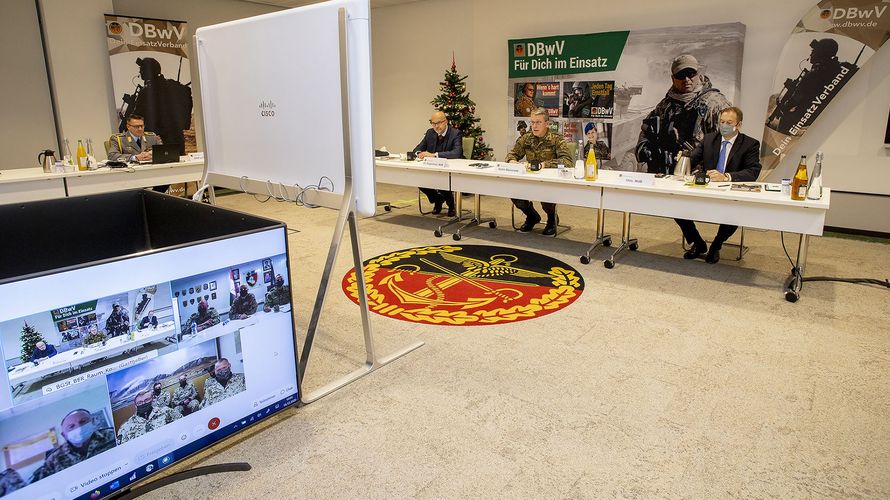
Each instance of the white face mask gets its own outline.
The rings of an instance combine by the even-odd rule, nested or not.
[[[722,124],[722,123],[718,125],[719,131],[724,137],[728,136],[734,133],[736,129],[736,127],[732,125],[726,124]]]
[[[89,440],[96,430],[96,427],[94,423],[90,422],[78,428],[75,428],[67,432],[65,436],[68,442],[75,446],[80,446],[84,443]]]

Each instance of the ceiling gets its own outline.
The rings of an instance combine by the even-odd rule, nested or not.
[[[321,2],[322,0],[244,0],[249,2],[274,6],[285,8],[289,8],[302,6]],[[390,6],[415,2],[420,0],[370,0],[370,7],[374,8]]]

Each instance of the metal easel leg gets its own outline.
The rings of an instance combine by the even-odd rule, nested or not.
[[[793,303],[799,299],[800,293],[804,279],[804,273],[808,249],[808,235],[801,233],[799,244],[796,263],[791,272],[790,276],[786,279],[785,286],[784,296],[786,300]]]
[[[620,245],[615,250],[609,258],[603,261],[604,267],[610,269],[614,267],[615,263],[615,259],[619,253],[626,249],[633,251],[638,250],[638,240],[630,238],[630,223],[631,215],[628,211],[623,213],[622,232],[622,240]]]
[[[580,262],[587,265],[590,261],[590,256],[597,246],[601,245],[605,247],[611,246],[611,235],[604,234],[604,217],[605,213],[602,207],[597,208],[597,224],[595,238],[584,254],[580,256]]]

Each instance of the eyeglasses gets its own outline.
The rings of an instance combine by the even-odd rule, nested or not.
[[[698,70],[691,68],[686,68],[679,71],[673,75],[673,78],[679,80],[683,80],[687,78],[693,78],[698,75]]]
[[[432,125],[436,126],[446,122],[447,120],[434,121],[430,120],[429,123]]]
[[[126,126],[138,129],[144,129],[144,124],[139,124],[137,125],[133,124],[129,124]]]
[[[546,123],[546,121],[540,120],[532,120],[529,122],[533,125],[542,125]]]

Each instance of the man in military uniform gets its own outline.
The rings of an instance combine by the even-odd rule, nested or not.
[[[16,470],[8,467],[6,470],[0,473],[0,497],[4,496],[26,486],[27,485]]]
[[[147,161],[152,159],[152,146],[162,143],[161,137],[152,132],[145,132],[145,120],[141,115],[131,114],[128,118],[126,123],[127,131],[122,133],[111,135],[108,156],[108,160],[125,161]]]
[[[583,156],[585,160],[591,148],[593,148],[595,156],[598,162],[605,161],[611,159],[611,152],[609,146],[603,142],[598,140],[598,133],[595,124],[592,122],[588,122],[584,128],[585,134],[588,140],[584,147]]]
[[[62,419],[60,427],[65,442],[47,453],[44,463],[32,474],[32,482],[49,476],[115,447],[115,438],[113,429],[107,427],[99,428],[94,421],[92,414],[84,409],[78,409],[70,412]]]
[[[230,307],[229,316],[230,320],[242,320],[257,312],[257,302],[254,295],[248,291],[247,285],[242,284],[239,290],[239,294],[235,299]]]
[[[171,395],[169,391],[164,391],[160,382],[156,382],[153,386],[153,405],[156,407],[171,407]]]
[[[526,117],[530,116],[532,111],[536,108],[534,98],[536,91],[536,84],[531,82],[522,83],[522,93],[515,98],[514,107],[514,116],[519,116]]]
[[[537,164],[542,168],[555,168],[559,162],[566,166],[575,164],[565,141],[558,135],[549,131],[549,116],[545,108],[537,108],[530,113],[531,132],[520,137],[506,157],[507,162],[515,163],[524,157],[532,165]],[[522,232],[530,232],[541,219],[540,214],[535,210],[532,202],[528,200],[512,199],[513,204],[526,215],[526,221],[518,230]],[[547,222],[542,235],[555,235],[558,221],[555,203],[541,202],[542,208],[547,215]]]
[[[174,411],[176,411],[181,415],[187,415],[195,411],[199,408],[198,394],[196,389],[193,384],[189,382],[183,373],[179,378],[179,385],[173,394],[172,403],[174,407]]]
[[[201,404],[203,408],[212,405],[241,392],[246,389],[245,380],[243,374],[232,373],[230,362],[225,358],[221,358],[215,364],[213,377],[205,380],[204,387],[204,396]]]
[[[191,314],[187,321],[182,326],[181,333],[184,335],[191,333],[192,324],[195,324],[197,331],[201,331],[207,328],[211,327],[220,323],[219,315],[215,309],[209,306],[205,299],[201,299],[198,304],[198,311]]]
[[[636,149],[636,160],[647,165],[647,171],[651,173],[671,173],[678,153],[685,150],[689,155],[701,142],[705,134],[717,131],[720,111],[732,105],[718,89],[713,88],[709,79],[701,71],[702,69],[694,55],[684,54],[674,59],[671,66],[672,85],[664,97],[644,120]]]
[[[166,144],[174,144],[181,145],[179,154],[184,154],[184,130],[189,129],[191,122],[192,96],[190,87],[175,80],[165,78],[161,71],[161,65],[155,58],[137,58],[136,62],[140,70],[140,77],[144,82],[144,86],[139,92],[133,105],[133,113],[144,116],[146,128],[158,134]]]
[[[113,310],[106,321],[105,328],[110,338],[111,337],[128,334],[130,326],[129,321],[129,315],[119,304],[115,303],[113,306]]]
[[[137,394],[134,400],[135,409],[135,413],[120,426],[117,435],[118,444],[122,444],[132,439],[137,438],[162,426],[172,422],[178,418],[174,411],[169,407],[161,406],[156,407],[153,402],[154,399],[152,391],[145,390]]]
[[[274,285],[265,295],[263,312],[269,312],[282,305],[289,304],[291,300],[291,293],[288,285],[285,285],[282,275],[278,274]]]

